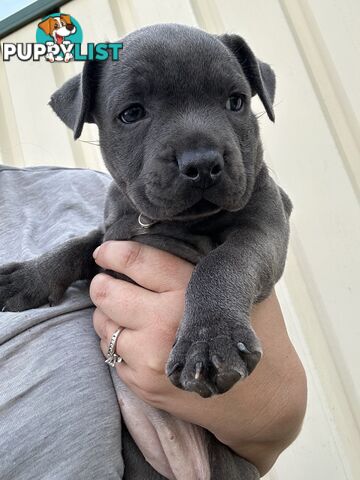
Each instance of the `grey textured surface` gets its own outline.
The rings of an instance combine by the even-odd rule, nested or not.
[[[122,477],[121,438],[120,414],[113,384],[99,347],[99,341],[92,327],[92,308],[85,283],[78,282],[69,289],[61,305],[51,308],[47,306],[19,313],[0,312],[0,478],[4,480],[57,479],[118,479]],[[109,180],[106,175],[86,170],[73,170],[42,167],[20,170],[0,166],[0,264],[32,258],[67,240],[73,236],[84,234],[102,222],[104,200]]]

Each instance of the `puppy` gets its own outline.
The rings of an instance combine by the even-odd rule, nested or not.
[[[91,255],[95,247],[105,240],[133,240],[163,249],[196,264],[186,293],[185,312],[166,366],[166,373],[173,384],[180,388],[207,397],[228,391],[235,383],[247,377],[257,365],[262,353],[260,344],[250,324],[250,310],[253,304],[266,298],[283,273],[289,234],[289,218],[292,207],[288,196],[270,177],[264,161],[257,119],[250,109],[251,96],[258,95],[270,120],[274,121],[275,76],[270,66],[258,60],[243,39],[236,35],[213,35],[191,27],[169,24],[146,27],[123,38],[124,49],[120,61],[89,62],[84,65],[83,72],[65,83],[51,98],[50,105],[65,124],[73,130],[75,140],[79,137],[85,122],[96,123],[99,129],[100,147],[106,165],[114,180],[108,193],[104,226],[82,238],[73,239],[54,251],[28,262],[11,264],[0,269],[0,304],[7,310],[19,311],[59,302],[68,286],[78,279],[90,279],[97,271]],[[211,436],[206,439],[212,479],[259,478],[254,468],[221,445]],[[129,470],[124,469],[128,478],[163,478],[144,474],[146,467],[133,467],[136,447],[132,446],[127,454]]]

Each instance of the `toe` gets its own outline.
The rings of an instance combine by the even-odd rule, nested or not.
[[[245,371],[237,370],[235,368],[229,371],[221,372],[215,375],[215,382],[219,393],[224,393],[228,391],[233,385],[246,376],[244,372]]]

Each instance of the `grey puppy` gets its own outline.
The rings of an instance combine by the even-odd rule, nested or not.
[[[91,255],[95,247],[105,240],[134,240],[165,250],[196,264],[186,293],[185,312],[166,366],[166,374],[177,387],[197,393],[204,397],[225,392],[252,372],[261,357],[261,346],[250,324],[249,316],[252,305],[266,298],[283,272],[288,242],[291,202],[283,190],[271,179],[264,161],[257,119],[250,107],[251,97],[258,94],[270,119],[274,121],[273,102],[275,91],[275,76],[270,66],[258,60],[243,39],[236,35],[213,35],[191,27],[168,24],[150,26],[129,34],[123,40],[124,48],[119,61],[87,62],[81,73],[64,84],[51,98],[50,105],[65,124],[73,130],[75,139],[80,136],[84,122],[96,123],[99,129],[100,147],[106,165],[114,180],[107,197],[104,226],[82,238],[72,239],[59,248],[30,261],[6,265],[0,269],[0,304],[7,310],[18,311],[59,302],[69,285],[78,279],[90,279],[97,271]],[[257,478],[257,473],[248,463],[221,447],[214,437],[208,437],[213,479]],[[132,466],[126,474],[128,478],[163,478],[154,472]],[[128,454],[129,466],[138,453],[132,445]]]

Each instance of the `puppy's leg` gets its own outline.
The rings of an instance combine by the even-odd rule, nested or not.
[[[232,480],[260,480],[260,475],[256,467],[244,459],[237,455],[229,448],[218,441],[212,434],[208,433],[209,437],[209,457],[211,469],[211,480],[217,480],[221,479]]]
[[[250,323],[250,311],[253,304],[267,297],[282,274],[285,262],[289,230],[288,219],[290,208],[286,210],[279,190],[271,178],[267,176],[259,185],[247,207],[242,212],[238,219],[238,228],[233,230],[222,244],[199,262],[192,275],[186,294],[184,317],[178,329],[176,340],[167,365],[167,374],[175,385],[185,390],[198,392],[203,397],[226,392],[238,381],[248,376],[261,358],[261,346]]]
[[[122,437],[124,469],[124,473],[123,480],[166,480],[166,478],[156,471],[153,468],[145,459],[143,455],[129,433],[124,422],[122,422]]]
[[[92,278],[96,272],[96,266],[92,256],[93,250],[102,242],[103,232],[99,229],[91,232],[85,236],[72,239],[60,246],[34,259],[23,262],[13,262],[0,268],[0,311],[20,311],[38,307],[48,302],[52,305],[59,302],[67,288],[76,280]]]
[[[250,463],[237,455],[226,446],[220,443],[211,433],[207,432],[207,437],[209,453],[209,458],[211,470],[211,480],[259,480],[260,476],[258,470]],[[122,423],[122,431],[123,459],[125,468],[124,473],[123,480],[161,480],[166,478],[156,471],[153,468],[145,459],[143,455],[129,433],[123,421]]]

